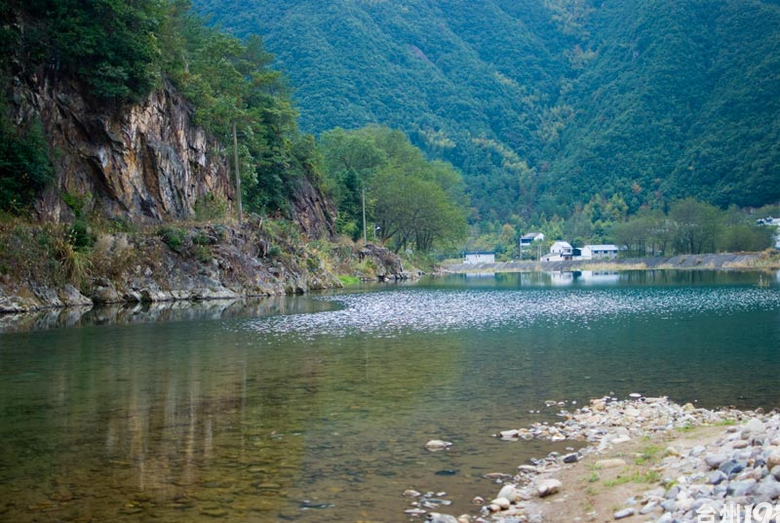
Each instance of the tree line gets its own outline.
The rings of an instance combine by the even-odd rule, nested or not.
[[[207,25],[191,8],[189,0],[155,0],[82,2],[77,0],[0,0],[0,43],[11,52],[1,58],[0,71],[7,95],[0,98],[0,211],[24,215],[42,189],[54,179],[49,149],[40,125],[18,126],[8,118],[8,86],[12,79],[44,74],[50,81],[75,83],[95,109],[121,111],[126,105],[143,100],[152,91],[171,84],[193,105],[196,122],[221,141],[225,152],[231,151],[236,133],[243,202],[249,212],[290,215],[292,195],[303,176],[328,190],[337,206],[338,231],[355,239],[378,240],[399,251],[410,248],[423,251],[464,238],[468,205],[462,178],[452,166],[442,161],[429,161],[404,133],[384,127],[370,127],[349,131],[337,129],[323,134],[318,144],[314,137],[300,132],[286,79],[271,67],[272,58],[257,35],[241,40]]]

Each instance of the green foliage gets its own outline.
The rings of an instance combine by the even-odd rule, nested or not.
[[[396,252],[411,247],[428,253],[436,244],[443,245],[462,239],[466,233],[466,211],[468,207],[460,174],[444,162],[426,160],[421,150],[415,147],[402,132],[384,127],[372,126],[353,131],[337,129],[322,136],[321,147],[327,185],[340,209],[337,224],[340,233],[350,233],[354,240],[362,235],[363,194],[365,190],[367,226],[371,228],[369,237],[392,243]]]
[[[667,215],[657,210],[642,212],[626,221],[614,224],[612,228],[612,239],[616,243],[627,247],[626,256],[636,256],[679,254],[696,254],[716,252],[762,251],[772,245],[773,227],[756,225],[751,216],[734,208],[724,211],[710,204],[690,198],[673,202]]]
[[[196,220],[201,221],[216,221],[224,219],[227,214],[228,204],[226,200],[216,196],[212,193],[208,193],[203,197],[197,200],[194,206]]]
[[[132,2],[117,0],[104,0],[97,2],[83,2],[75,0],[36,0],[25,2],[6,0],[7,8],[18,15],[20,21],[19,32],[10,36],[15,39],[23,61],[32,66],[45,66],[50,74],[76,77],[83,83],[94,97],[106,100],[137,100],[145,96],[160,81],[160,49],[159,28],[166,16],[165,7],[168,3],[157,0],[136,0]]]
[[[267,0],[231,4],[225,0],[196,0],[197,7],[240,35],[261,33],[296,86],[303,130],[320,133],[339,126],[350,129],[377,122],[404,130],[429,156],[449,161],[463,172],[477,220],[516,224],[513,214],[529,222],[541,222],[542,215],[568,218],[590,203],[595,193],[606,199],[621,194],[628,214],[649,210],[666,210],[670,202],[690,196],[725,208],[732,203],[752,207],[780,200],[779,100],[776,87],[780,81],[780,55],[775,51],[780,32],[780,5],[773,1],[738,0],[733,2],[654,0],[639,2],[568,0],[494,0],[450,3],[445,10],[434,0],[390,2],[317,1],[279,2]],[[577,236],[608,237],[609,228],[586,216],[579,222]]]
[[[26,80],[42,74],[50,83],[67,82],[82,86],[89,105],[109,108],[144,99],[154,89],[170,81],[193,105],[196,122],[222,141],[224,155],[232,157],[232,129],[237,128],[245,207],[253,212],[289,212],[291,199],[303,176],[318,181],[316,150],[313,137],[301,135],[285,81],[278,72],[269,68],[272,58],[258,36],[242,40],[204,25],[203,20],[191,12],[189,0],[153,0],[80,2],[76,0],[3,0],[0,16],[0,42],[9,44],[0,64],[0,72]],[[0,130],[0,209],[22,211],[52,177],[44,141],[36,125],[20,130],[7,122],[4,105]],[[227,203],[205,198],[195,210],[201,220],[220,219],[224,214]]]
[[[48,146],[44,138],[41,126],[37,123],[15,127],[9,122],[6,113],[5,100],[0,95],[0,211],[20,214],[28,210],[37,196],[54,179],[54,172],[48,154]]]
[[[162,240],[171,250],[178,251],[183,245],[186,239],[187,231],[183,228],[170,225],[166,225],[159,228],[157,232],[158,235]]]

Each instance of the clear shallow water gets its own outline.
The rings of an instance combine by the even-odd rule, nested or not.
[[[433,280],[421,284],[229,306],[97,312],[67,322],[49,320],[37,325],[57,328],[0,334],[0,519],[11,521],[262,521],[405,521],[403,489],[446,491],[455,504],[444,511],[456,514],[471,511],[468,501],[475,495],[492,496],[497,487],[481,476],[490,472],[512,472],[516,466],[553,448],[541,442],[502,442],[489,437],[493,432],[555,417],[544,400],[586,401],[590,397],[638,391],[711,406],[772,407],[780,404],[780,286],[758,286],[759,275],[747,273],[642,272],[615,274],[518,274]],[[422,447],[432,437],[455,442],[451,451],[431,454]]]

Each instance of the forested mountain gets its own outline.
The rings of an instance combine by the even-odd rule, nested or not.
[[[373,122],[402,129],[431,156],[448,160],[463,170],[478,220],[511,221],[522,218],[568,214],[598,193],[608,198],[619,192],[633,213],[643,206],[662,208],[672,199],[690,195],[721,205],[760,205],[780,200],[780,6],[776,0],[492,0],[474,1],[396,0],[285,0],[197,0],[194,5],[214,22],[242,37],[261,33],[279,68],[291,77],[304,131],[319,133],[335,127],[356,128]]]

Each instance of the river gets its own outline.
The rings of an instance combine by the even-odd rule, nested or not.
[[[505,442],[490,436],[498,431],[554,419],[559,406],[547,406],[553,400],[573,409],[594,397],[638,392],[706,406],[773,407],[780,405],[780,283],[775,275],[745,272],[685,271],[525,273],[428,279],[412,285],[376,286],[324,294],[229,304],[76,311],[1,320],[0,355],[0,519],[17,522],[79,521],[252,522],[408,521],[409,500],[400,495],[406,489],[437,493],[448,502],[440,511],[455,514],[477,511],[468,501],[476,495],[492,496],[498,488],[485,474],[513,472],[519,464],[567,446],[538,441]],[[448,451],[431,453],[423,445],[434,437],[454,443]]]

